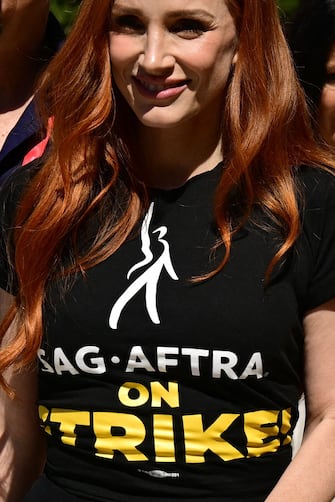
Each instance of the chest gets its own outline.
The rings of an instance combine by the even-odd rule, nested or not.
[[[209,376],[239,378],[250,365],[254,375],[263,376],[268,367],[280,373],[283,354],[289,352],[297,364],[299,359],[302,339],[298,300],[291,274],[279,274],[278,279],[265,286],[264,279],[267,267],[273,254],[274,246],[265,233],[243,229],[233,239],[230,260],[223,270],[210,279],[204,280],[203,276],[217,267],[224,255],[224,247],[215,247],[218,236],[212,217],[204,208],[175,207],[171,211],[160,205],[156,211],[153,203],[136,237],[125,244],[110,258],[88,271],[86,277],[80,277],[63,301],[53,301],[53,307],[46,310],[46,344],[63,348],[72,361],[83,347],[92,347],[102,358],[105,369],[118,367],[125,371],[141,370],[169,373],[173,379],[193,372]]]

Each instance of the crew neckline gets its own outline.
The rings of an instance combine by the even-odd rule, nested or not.
[[[221,160],[213,169],[199,173],[185,181],[185,183],[179,187],[168,189],[163,189],[159,188],[150,190],[152,200],[166,204],[177,203],[183,205],[195,207],[200,205],[211,206],[213,202],[215,190],[217,186],[221,176],[223,166],[223,162]]]
[[[150,190],[156,193],[171,193],[180,191],[184,191],[188,187],[204,180],[209,179],[217,180],[221,174],[223,167],[223,161],[220,161],[214,168],[206,171],[201,172],[189,178],[181,185],[177,187],[169,188],[158,188],[152,187]]]

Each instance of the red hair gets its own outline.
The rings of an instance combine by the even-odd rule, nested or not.
[[[8,315],[1,329],[2,336],[17,313],[21,322],[16,338],[0,352],[0,374],[12,364],[19,368],[34,360],[42,337],[42,307],[48,282],[58,276],[65,277],[93,266],[114,253],[130,235],[147,206],[146,188],[134,177],[125,137],[117,131],[118,118],[115,103],[109,55],[108,36],[111,0],[84,0],[76,23],[65,45],[46,71],[39,92],[43,118],[54,117],[51,148],[48,157],[23,194],[16,216],[15,245],[15,266],[19,287],[16,304]],[[239,227],[251,216],[252,209],[257,205],[270,216],[274,225],[281,230],[283,241],[268,268],[268,278],[274,266],[293,245],[299,233],[300,226],[295,179],[295,166],[304,163],[317,166],[331,163],[328,153],[314,142],[303,93],[299,86],[278,16],[275,0],[227,0],[239,34],[238,57],[228,88],[222,130],[226,168],[223,172],[216,196],[215,214],[226,251],[224,262],[210,276],[222,268],[229,258],[233,229],[232,201],[240,202]],[[76,249],[76,238],[92,215],[101,216],[99,231],[92,244],[82,256]],[[63,257],[63,249],[72,249],[72,258],[65,268]]]

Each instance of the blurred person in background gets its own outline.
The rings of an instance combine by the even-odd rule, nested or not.
[[[329,145],[335,146],[335,0],[301,0],[301,4],[295,17],[289,27],[288,34],[293,55],[301,82],[304,88],[314,119],[315,129]]]
[[[301,0],[299,8],[292,22],[288,24],[288,37],[300,80],[305,92],[310,110],[312,115],[315,132],[319,136],[331,146],[335,146],[335,0]],[[299,448],[303,435],[305,416],[305,401],[303,396],[299,404],[300,416],[294,435],[294,453]]]
[[[37,79],[59,47],[64,37],[63,31],[56,19],[50,12],[49,0],[1,0],[0,5],[0,182],[6,177],[9,170],[30,160],[40,154],[43,148],[43,144],[36,148],[41,140],[41,127],[35,112],[34,91]]]

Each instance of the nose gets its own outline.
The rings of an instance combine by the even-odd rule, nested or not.
[[[148,28],[145,39],[143,50],[140,56],[139,61],[140,68],[148,74],[160,76],[170,74],[173,70],[175,59],[172,53],[172,48],[171,43],[169,40],[169,34],[162,29],[158,28]]]

